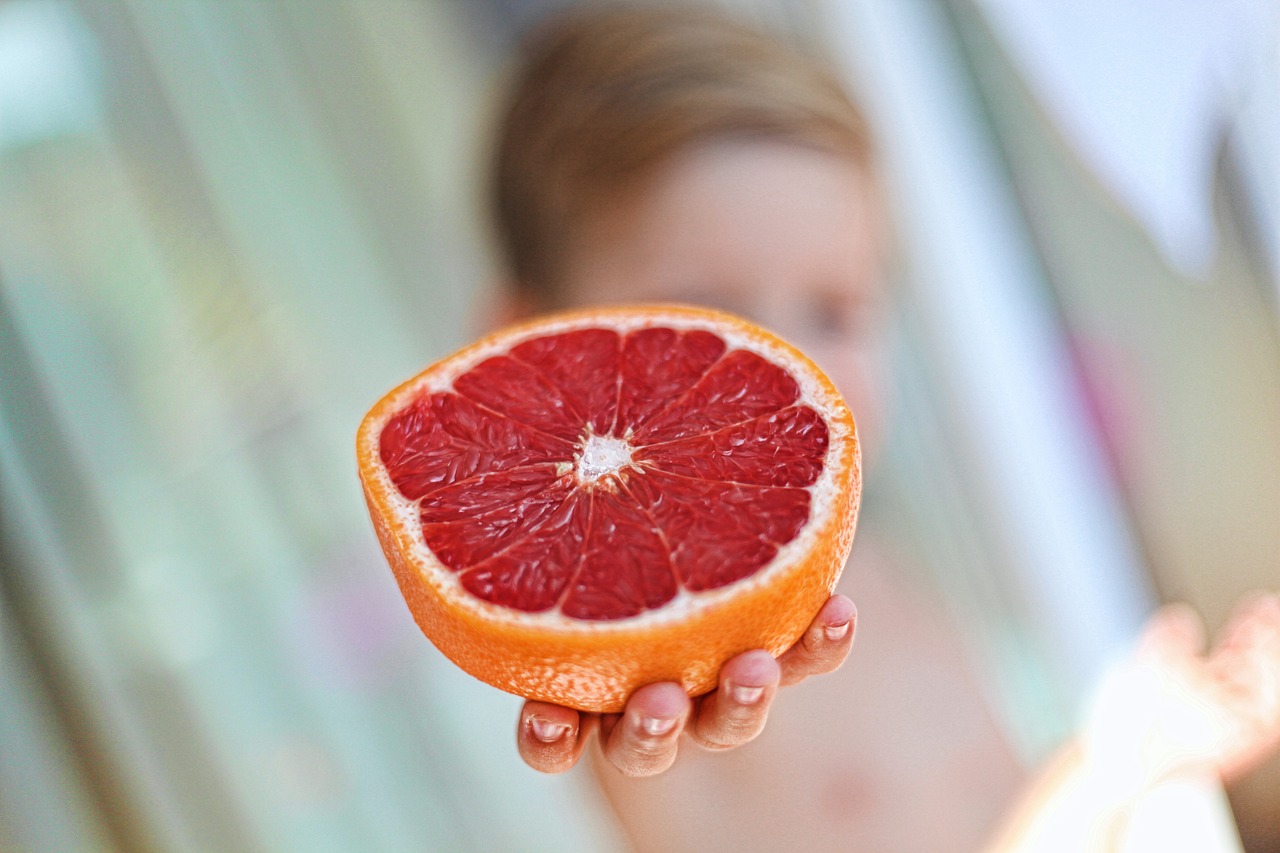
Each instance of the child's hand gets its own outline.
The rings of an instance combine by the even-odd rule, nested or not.
[[[1187,771],[1210,770],[1228,782],[1242,775],[1280,747],[1280,595],[1266,594],[1252,596],[1236,607],[1213,648],[1205,654],[1205,630],[1198,616],[1186,605],[1165,606],[1148,624],[1133,661],[1118,671],[1102,691],[1088,738],[1100,760],[1114,763],[1124,758],[1137,783],[1152,784],[1162,778]]]
[[[1191,833],[1216,834],[1215,826],[1195,823],[1212,815],[1205,789],[1193,785],[1210,773],[1230,782],[1280,748],[1280,596],[1273,593],[1250,596],[1236,607],[1213,647],[1205,653],[1205,630],[1199,616],[1186,604],[1167,605],[1148,621],[1135,654],[1106,677],[1093,705],[1089,721],[1079,739],[1070,743],[1041,771],[1006,820],[998,837],[985,850],[989,853],[1134,849],[1148,838],[1125,834],[1136,830],[1129,822],[1137,814],[1140,832],[1149,832],[1153,813],[1142,811],[1144,799],[1178,777],[1192,780],[1190,808],[1208,810],[1159,816],[1160,820],[1189,821],[1177,825],[1182,839],[1194,845]]]
[[[598,730],[603,754],[619,771],[629,776],[647,776],[663,772],[674,762],[681,733],[686,731],[693,741],[708,749],[730,749],[756,738],[765,725],[768,709],[779,685],[787,685],[837,669],[849,654],[855,632],[856,610],[851,600],[841,594],[829,599],[800,640],[775,661],[765,650],[748,651],[728,661],[721,669],[718,690],[692,700],[677,683],[648,684],[631,695],[622,714],[592,714],[542,702],[526,701],[520,716],[517,737],[520,754],[532,768],[553,774],[567,770],[577,762],[593,732]]]

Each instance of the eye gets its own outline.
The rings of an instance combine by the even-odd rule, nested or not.
[[[864,301],[851,294],[827,292],[812,294],[807,301],[806,321],[816,336],[829,339],[847,339],[857,336],[862,330],[864,324],[866,307]]]

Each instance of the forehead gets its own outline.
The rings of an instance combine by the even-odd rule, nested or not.
[[[681,297],[682,291],[729,287],[746,293],[763,288],[820,286],[826,289],[873,288],[880,260],[882,217],[873,183],[865,167],[846,158],[791,143],[740,140],[711,143],[677,155],[582,224],[568,264],[569,284],[576,297],[615,300]]]

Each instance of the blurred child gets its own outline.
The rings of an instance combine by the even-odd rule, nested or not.
[[[887,231],[868,128],[832,70],[805,51],[704,9],[610,7],[560,16],[531,42],[500,127],[494,191],[497,232],[509,275],[494,323],[549,309],[594,303],[680,300],[708,304],[753,318],[806,350],[842,388],[857,419],[870,462],[883,429],[884,294],[881,267]],[[777,660],[758,650],[726,663],[718,691],[692,701],[673,683],[637,690],[622,715],[590,715],[543,703],[525,703],[518,729],[518,746],[529,765],[551,773],[572,767],[594,739],[593,768],[623,827],[640,851],[825,849],[943,853],[978,849],[1024,777],[987,706],[956,631],[930,599],[899,581],[890,550],[863,528],[841,587],[859,598],[858,654],[833,675],[779,692],[778,687],[839,668],[853,639],[855,614],[847,596],[832,596],[801,641]],[[1152,623],[1144,650],[1120,684],[1158,672],[1151,718],[1200,716],[1199,735],[1186,739],[1188,728],[1128,730],[1113,707],[1043,772],[1018,803],[991,850],[1088,850],[1110,850],[1122,837],[1126,816],[1146,791],[1190,767],[1233,773],[1275,747],[1280,729],[1280,606],[1272,596],[1244,607],[1213,654],[1202,658],[1184,610],[1167,610]]]
[[[708,11],[661,7],[582,11],[557,20],[532,45],[501,127],[494,185],[498,235],[510,275],[500,322],[531,312],[591,303],[658,301],[702,302],[753,318],[801,347],[821,364],[849,399],[870,461],[882,430],[882,331],[886,309],[881,270],[886,230],[869,130],[834,72],[802,50]],[[719,691],[692,703],[676,684],[652,685],[633,695],[624,715],[599,718],[540,703],[526,704],[518,733],[521,752],[532,766],[555,772],[572,765],[597,727],[601,734],[595,770],[638,850],[778,850],[800,845],[845,850],[961,852],[974,849],[1018,784],[1022,773],[985,704],[958,637],[939,610],[903,586],[873,530],[862,529],[842,588],[856,593],[867,619],[857,627],[859,652],[838,674],[778,693],[776,717],[749,748],[720,753],[761,733],[777,687],[838,666],[854,633],[852,606],[843,595],[828,601],[804,639],[777,662],[761,651],[726,663]],[[684,748],[672,768],[651,779],[674,761],[682,738],[712,749]]]

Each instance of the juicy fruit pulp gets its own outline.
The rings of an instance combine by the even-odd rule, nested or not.
[[[724,662],[750,648],[779,655],[796,642],[835,587],[852,544],[862,489],[857,425],[832,383],[805,355],[767,331],[737,317],[689,305],[632,305],[567,312],[498,331],[434,364],[379,399],[362,421],[355,441],[360,480],[377,537],[414,620],[443,654],[476,678],[516,695],[592,712],[617,713],[640,686],[671,680],[695,697],[714,689]]]
[[[532,338],[456,377],[450,389],[425,392],[387,422],[379,438],[379,454],[398,492],[417,505],[424,542],[473,596],[521,612],[554,610],[578,620],[618,620],[664,606],[682,593],[715,589],[758,572],[809,521],[811,487],[822,472],[830,435],[821,414],[801,402],[798,384],[786,370],[707,331],[649,327],[626,332],[594,327]]]

